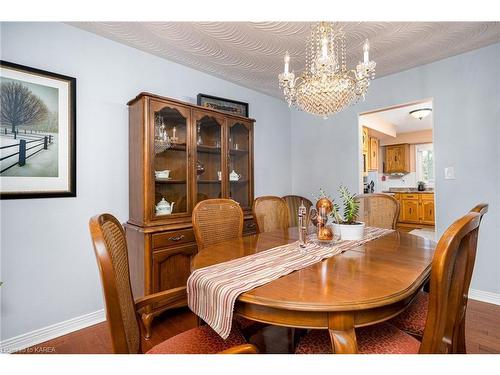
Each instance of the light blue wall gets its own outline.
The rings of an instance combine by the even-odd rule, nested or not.
[[[58,23],[1,23],[1,59],[75,77],[77,81],[77,198],[40,199],[1,201],[1,277],[4,284],[1,288],[1,340],[101,309],[103,305],[97,269],[88,231],[88,219],[96,213],[111,212],[123,222],[128,219],[128,111],[126,103],[140,92],[146,91],[187,101],[194,101],[199,92],[231,98],[249,103],[250,115],[256,119],[255,136],[255,195],[277,194],[281,195],[290,193],[291,181],[290,140],[290,112],[288,106],[280,100],[142,52],[70,26]]]
[[[490,210],[482,224],[472,288],[500,294],[500,93],[500,43],[379,79],[372,82],[365,101],[325,120],[292,110],[292,189],[294,193],[309,196],[321,186],[333,192],[341,182],[357,191],[359,185],[358,168],[359,146],[358,113],[427,98],[433,98],[436,176],[437,230],[441,234],[447,226],[479,202],[489,202]],[[444,168],[450,166],[455,168],[456,180],[444,180]]]

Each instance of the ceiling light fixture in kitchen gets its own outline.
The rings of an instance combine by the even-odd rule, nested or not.
[[[432,111],[432,109],[430,108],[420,108],[422,109],[418,109],[410,111],[409,113],[413,118],[421,120],[429,115]]]

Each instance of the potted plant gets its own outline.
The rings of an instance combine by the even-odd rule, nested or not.
[[[365,224],[362,222],[357,221],[359,209],[359,202],[355,198],[356,194],[351,194],[346,186],[340,185],[339,190],[340,196],[343,202],[343,218],[340,214],[340,210],[338,204],[334,204],[331,214],[334,222],[334,232],[338,235],[340,235],[341,240],[363,240]]]

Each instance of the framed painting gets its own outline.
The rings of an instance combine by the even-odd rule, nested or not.
[[[248,108],[248,103],[236,101],[228,99],[212,96],[201,93],[197,95],[197,105],[240,116],[249,117]]]
[[[66,76],[0,60],[0,85],[1,89],[0,106],[0,199],[67,197],[76,197],[76,78]]]

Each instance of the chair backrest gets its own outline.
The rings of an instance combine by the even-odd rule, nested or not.
[[[467,302],[467,297],[471,279],[477,247],[478,233],[482,217],[487,211],[489,205],[482,205],[478,212],[472,211],[456,221],[444,232],[437,245],[433,259],[430,284],[429,304],[425,329],[419,353],[454,353],[459,352],[460,328],[464,321]]]
[[[105,302],[106,316],[110,328],[113,351],[120,354],[133,353],[139,353],[141,349],[140,345],[140,330],[131,289],[129,270],[127,245],[124,231],[121,225],[115,217],[109,214],[102,214],[90,218],[89,226],[102,284]]]
[[[285,202],[282,198],[275,196],[263,196],[255,199],[253,205],[253,215],[260,233],[262,233],[277,230],[287,229],[289,226],[289,219],[288,208]]]
[[[281,197],[287,205],[289,216],[289,227],[298,227],[298,209],[302,202],[306,208],[308,215],[311,205],[312,207],[312,202],[307,198],[295,195],[289,195]]]
[[[192,221],[195,235],[199,250],[200,249],[216,243],[240,237],[242,236],[243,226],[243,212],[239,204],[233,200],[229,199],[208,199],[198,203],[193,210],[192,215]]]
[[[360,202],[359,215],[359,220],[364,222],[366,225],[381,228],[392,229],[396,229],[396,224],[398,219],[400,208],[399,202],[393,197],[389,195],[380,193],[372,193],[370,194],[361,194],[356,196],[356,199]]]

